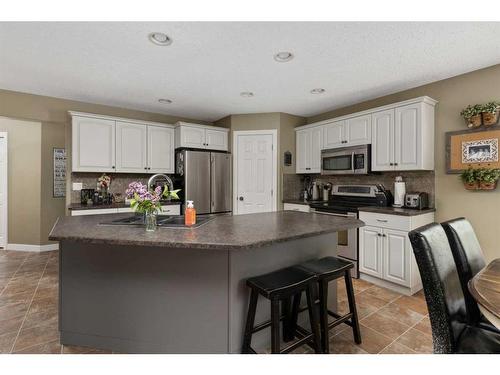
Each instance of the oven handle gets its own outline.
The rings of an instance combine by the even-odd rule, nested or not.
[[[355,213],[346,213],[346,214],[327,212],[323,211],[319,211],[315,209],[313,209],[312,212],[313,213],[325,215],[335,216],[342,217],[352,217],[357,218],[357,214]]]
[[[351,154],[351,158],[352,172],[355,173],[355,154],[354,150]]]

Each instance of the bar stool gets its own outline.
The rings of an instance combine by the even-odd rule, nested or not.
[[[350,270],[354,267],[354,263],[335,257],[327,257],[316,260],[312,260],[301,264],[296,267],[305,271],[313,273],[317,276],[317,281],[319,289],[320,322],[321,330],[321,345],[324,353],[329,353],[329,331],[334,327],[343,323],[352,327],[354,339],[356,344],[361,344],[361,337]],[[328,283],[344,276],[345,281],[349,308],[349,312],[342,316],[328,309],[327,305],[328,297]],[[301,337],[304,333],[304,329],[297,324],[298,313],[306,310],[309,307],[300,308],[301,293],[294,297],[292,309],[291,325],[289,328],[291,337],[298,333]],[[328,322],[329,315],[335,318],[332,322]]]
[[[249,307],[243,341],[242,353],[257,353],[251,347],[252,334],[260,331],[265,328],[271,326],[271,347],[272,353],[288,353],[307,342],[311,341],[316,353],[321,353],[319,325],[314,295],[316,281],[317,277],[314,273],[295,267],[289,267],[274,272],[259,276],[250,278],[246,281],[247,286],[251,289]],[[301,339],[288,346],[280,350],[280,321],[289,319],[289,315],[285,314],[280,314],[280,302],[290,299],[293,295],[300,294],[305,291],[309,313],[309,318],[311,325],[311,332],[305,331]],[[259,294],[270,300],[271,306],[271,319],[256,326],[254,326],[257,303]]]

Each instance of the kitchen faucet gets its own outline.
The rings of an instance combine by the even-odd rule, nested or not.
[[[173,184],[173,183],[170,177],[164,174],[155,174],[149,178],[148,183],[148,189],[151,189],[157,178],[162,178],[165,180],[168,187],[168,190],[171,191],[174,189]]]

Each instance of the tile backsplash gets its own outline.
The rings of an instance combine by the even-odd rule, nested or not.
[[[146,184],[151,174],[114,174],[110,173],[111,181],[109,191],[114,194],[119,193],[124,194],[129,184],[134,181],[138,181],[144,184]],[[73,172],[71,175],[71,183],[75,183],[82,182],[84,190],[86,188],[96,189],[98,179],[103,173],[91,173]],[[71,203],[80,203],[80,191],[75,191],[71,190]]]
[[[330,182],[334,185],[345,184],[382,184],[394,194],[394,181],[396,176],[402,176],[406,184],[406,192],[427,192],[429,195],[429,205],[434,208],[435,192],[435,176],[434,171],[409,171],[407,172],[385,172],[378,174],[360,175],[356,176],[352,175],[342,176],[325,176],[317,174],[310,175],[312,181],[316,181],[324,183]],[[293,174],[285,174],[283,177],[283,200],[292,200],[299,199],[303,188],[304,179],[303,175]]]

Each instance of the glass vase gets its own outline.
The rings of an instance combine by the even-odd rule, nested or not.
[[[157,222],[156,213],[145,213],[145,219],[144,217],[146,231],[148,232],[152,232],[156,231],[157,227]]]

